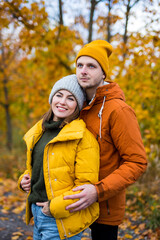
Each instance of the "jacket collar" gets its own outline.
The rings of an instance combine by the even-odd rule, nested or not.
[[[87,102],[84,103],[83,109],[86,110],[90,109],[93,105],[100,104],[102,104],[105,96],[105,101],[108,101],[112,99],[119,99],[125,101],[125,97],[123,92],[117,83],[109,81],[108,80],[108,84],[104,84],[103,86],[98,87],[96,93],[91,100],[87,106]]]
[[[52,140],[49,142],[52,143],[62,141],[67,141],[79,139],[83,139],[81,138],[83,137],[86,126],[86,124],[82,121],[84,120],[77,119],[73,121],[68,124],[65,125],[57,136]]]
[[[68,141],[73,140],[80,139],[83,137],[86,126],[86,124],[82,121],[84,120],[77,119],[64,126],[57,136],[50,141],[50,143],[52,143],[64,141]],[[37,123],[25,134],[24,139],[28,147],[32,148],[42,135],[43,134],[42,125],[42,120],[41,120]]]

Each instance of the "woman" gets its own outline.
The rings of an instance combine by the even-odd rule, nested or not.
[[[26,134],[24,138],[27,146],[27,169],[19,179],[18,185],[21,190],[28,192],[26,212],[26,221],[28,225],[33,214],[34,219],[34,232],[33,234],[34,240],[47,239],[57,240],[64,239],[77,240],[81,239],[82,231],[98,218],[99,212],[99,206],[97,202],[85,209],[78,212],[71,213],[65,209],[67,205],[71,204],[75,200],[64,200],[63,197],[70,194],[77,193],[71,190],[79,185],[92,183],[96,183],[98,179],[99,163],[99,146],[93,135],[87,130],[84,122],[78,118],[80,110],[81,110],[85,99],[83,91],[77,82],[76,75],[70,75],[57,81],[53,87],[49,97],[50,109],[37,124],[34,125]]]

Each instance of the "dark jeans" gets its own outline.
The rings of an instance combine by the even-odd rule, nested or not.
[[[91,228],[91,232],[92,240],[117,240],[118,232],[118,226],[105,225],[103,224],[94,223],[89,227]]]

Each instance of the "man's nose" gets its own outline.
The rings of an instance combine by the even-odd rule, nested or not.
[[[81,69],[81,73],[83,74],[87,74],[87,67],[85,66],[84,65]]]

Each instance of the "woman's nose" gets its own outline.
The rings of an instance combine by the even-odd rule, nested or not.
[[[60,100],[60,104],[65,104],[66,100],[65,97],[62,97]]]

